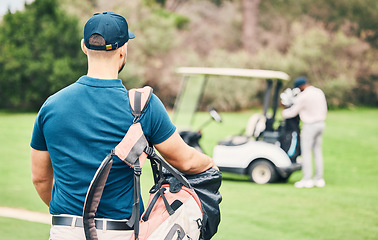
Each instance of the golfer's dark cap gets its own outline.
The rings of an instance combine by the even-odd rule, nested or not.
[[[297,88],[302,86],[306,84],[307,84],[307,78],[302,76],[300,77],[299,77],[295,80],[294,84],[294,88]]]
[[[85,45],[88,49],[109,51],[114,50],[124,45],[130,39],[135,38],[135,34],[131,32],[128,28],[128,24],[125,18],[122,16],[113,12],[95,13],[86,23],[84,29],[84,39]],[[102,46],[92,45],[89,44],[89,38],[94,34],[98,34],[102,36],[105,40],[105,45]]]

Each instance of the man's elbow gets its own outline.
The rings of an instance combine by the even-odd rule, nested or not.
[[[32,177],[32,182],[35,187],[42,186],[40,185],[50,184],[52,183],[52,179],[49,177],[33,176]]]
[[[291,118],[295,116],[297,116],[288,109],[286,109],[282,111],[282,117],[285,119]]]
[[[176,163],[174,167],[175,167],[181,172],[185,174],[187,174],[192,173],[196,166],[195,161],[195,159],[189,158],[185,158],[185,161],[181,161]]]
[[[205,171],[213,166],[213,162],[211,158],[208,156],[204,154],[193,148],[191,148],[190,154],[189,154],[185,157],[186,161],[181,161],[179,168],[179,170],[185,174],[194,174],[199,173]]]
[[[191,161],[187,161],[187,163],[181,164],[179,168],[180,171],[185,174],[192,174],[197,172],[197,168],[198,168],[196,164],[193,164],[195,163]]]

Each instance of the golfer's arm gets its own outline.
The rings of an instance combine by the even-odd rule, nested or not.
[[[32,148],[31,151],[31,163],[32,181],[40,197],[47,206],[50,205],[52,189],[54,178],[52,166],[50,157],[48,151],[39,151]]]
[[[176,168],[182,172],[186,174],[194,174],[202,172],[212,167],[216,168],[216,167],[212,159],[208,156],[189,146],[184,142],[180,136],[177,131],[173,135],[163,142],[159,144],[155,145],[156,148],[166,161]]]
[[[300,110],[301,105],[297,103],[298,104],[295,104],[289,108],[282,110],[282,115],[285,119],[290,118],[292,118],[298,115]]]

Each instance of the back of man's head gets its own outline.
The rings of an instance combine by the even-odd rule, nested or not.
[[[89,39],[88,42],[90,46],[104,46],[105,44],[105,39],[99,34],[95,34],[97,33],[93,34],[92,34]]]
[[[302,76],[301,76],[297,78],[296,79],[294,83],[294,88],[299,88],[309,83],[308,82],[308,81],[306,77]]]
[[[85,45],[88,50],[101,51],[109,52],[117,49],[127,43],[129,39],[135,38],[135,35],[128,28],[128,24],[125,18],[118,14],[111,12],[95,13],[86,23],[84,29],[84,41]]]
[[[110,58],[115,55],[116,51],[105,51],[88,49],[87,52],[88,55],[92,57],[99,58]],[[99,34],[92,34],[88,40],[89,45],[93,47],[96,46],[102,46],[106,45],[104,37],[103,37]]]

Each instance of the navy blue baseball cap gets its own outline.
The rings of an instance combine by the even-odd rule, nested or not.
[[[130,39],[135,38],[135,34],[131,32],[128,28],[128,24],[125,18],[122,16],[113,12],[95,13],[87,22],[84,27],[84,39],[85,45],[88,49],[97,50],[102,50],[109,51],[114,50],[124,45]],[[105,40],[105,45],[102,46],[92,45],[89,44],[89,38],[94,34],[98,34],[102,36]]]
[[[307,78],[302,76],[300,77],[299,77],[296,79],[294,84],[294,88],[297,88],[301,86],[306,84],[307,82]]]

